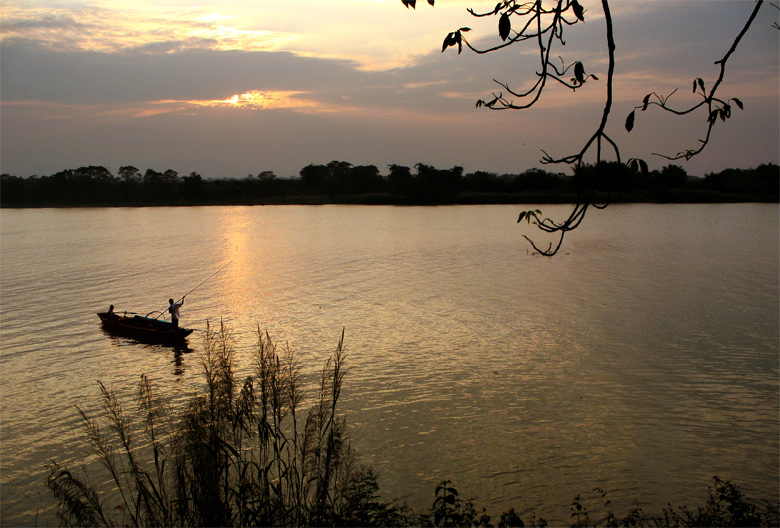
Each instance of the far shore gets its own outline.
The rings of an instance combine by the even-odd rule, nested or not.
[[[478,205],[524,205],[533,204],[550,205],[579,203],[575,195],[544,193],[463,193],[432,200],[427,200],[382,193],[378,194],[274,196],[260,198],[246,197],[237,197],[218,199],[178,199],[165,200],[158,197],[148,200],[89,200],[67,199],[38,199],[32,198],[21,203],[6,202],[0,195],[0,208],[13,209],[55,208],[120,207],[183,207],[206,206],[261,206],[284,205],[362,205],[417,206]],[[780,203],[779,195],[726,193],[702,190],[671,189],[664,192],[650,193],[610,194],[596,197],[595,202],[600,204],[633,203],[685,204],[718,203]]]
[[[270,170],[241,179],[208,179],[195,172],[182,177],[172,169],[162,173],[149,169],[144,173],[132,166],[121,167],[118,177],[100,165],[64,170],[50,176],[21,177],[4,174],[0,176],[0,207],[11,208],[47,207],[135,207],[158,206],[259,205],[318,205],[331,204],[411,206],[509,204],[709,203],[780,202],[780,167],[772,162],[749,169],[728,169],[699,178],[689,176],[681,166],[669,165],[659,171],[637,172],[619,163],[607,163],[597,167],[586,165],[575,168],[573,176],[533,168],[517,174],[498,174],[481,171],[465,174],[461,166],[443,170],[419,163],[414,168],[391,165],[387,175],[382,175],[376,166],[354,166],[350,163],[333,161],[327,165],[310,165],[300,170],[300,178],[278,178]]]

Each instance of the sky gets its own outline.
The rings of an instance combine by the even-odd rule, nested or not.
[[[579,151],[600,121],[606,90],[605,23],[600,1],[583,0],[586,22],[566,29],[565,45],[554,50],[567,64],[579,59],[596,77],[575,92],[551,83],[534,108],[520,111],[491,111],[474,104],[501,89],[494,79],[519,89],[534,83],[538,52],[533,44],[520,44],[485,55],[441,49],[447,32],[469,26],[468,40],[484,47],[499,43],[496,17],[473,18],[466,8],[490,12],[496,0],[437,0],[434,8],[420,0],[415,10],[405,8],[400,0],[232,0],[123,0],[0,1],[0,171],[20,176],[47,175],[66,169],[99,164],[116,173],[121,166],[202,174],[205,178],[240,178],[270,170],[280,177],[297,176],[302,167],[338,160],[358,165],[376,165],[386,175],[388,164],[452,167],[515,174],[534,167],[566,173],[567,167],[541,165],[543,150],[558,158]],[[706,112],[678,118],[653,109],[638,114],[633,132],[624,129],[625,116],[649,93],[674,94],[669,101],[681,108],[697,101],[690,87],[698,76],[710,87],[720,71],[714,63],[724,55],[755,5],[752,0],[612,1],[617,60],[613,109],[606,132],[619,146],[622,159],[644,158],[653,170],[673,163],[652,153],[672,154],[697,146],[706,133]],[[775,27],[780,11],[767,2],[729,63],[719,95],[739,98],[745,106],[724,123],[718,123],[706,151],[689,161],[675,161],[692,175],[780,162],[780,32]]]

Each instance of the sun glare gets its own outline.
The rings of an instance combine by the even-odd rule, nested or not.
[[[279,91],[273,92],[253,90],[242,94],[236,94],[224,100],[200,101],[191,101],[198,106],[229,107],[255,109],[271,109],[288,108],[311,107],[315,106],[314,102],[307,100],[299,96],[307,92],[297,91]]]

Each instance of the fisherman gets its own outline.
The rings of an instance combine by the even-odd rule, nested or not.
[[[179,308],[183,305],[186,294],[178,303],[174,303],[173,299],[169,299],[169,305],[168,310],[171,315],[171,321],[174,327],[174,328],[178,328],[179,318]]]
[[[117,317],[116,316],[114,313],[114,305],[110,305],[107,315],[109,319],[113,319]]]

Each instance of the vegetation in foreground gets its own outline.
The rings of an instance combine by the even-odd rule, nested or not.
[[[445,480],[435,488],[433,505],[427,512],[413,512],[409,507],[380,499],[377,473],[357,460],[346,433],[346,419],[337,412],[345,372],[344,333],[323,367],[308,412],[302,412],[305,399],[299,361],[290,347],[279,350],[266,333],[258,331],[253,374],[240,382],[234,371],[234,346],[229,329],[222,325],[218,332],[205,332],[202,362],[205,384],[178,416],[159,398],[149,378],[142,375],[137,392],[137,412],[127,413],[115,393],[101,384],[103,411],[100,419],[93,419],[80,409],[89,440],[99,459],[99,474],[80,475],[52,461],[46,484],[56,502],[56,514],[61,526],[454,526],[545,527],[548,523],[532,514],[525,522],[512,508],[494,519],[470,500],[462,500],[451,482]],[[647,516],[638,506],[621,518],[615,514],[605,492],[598,490],[604,502],[600,513],[589,512],[580,496],[573,498],[570,515],[572,526],[643,527],[678,526],[779,526],[778,504],[746,498],[737,485],[715,478],[706,504],[694,510],[669,505],[660,516]]]

